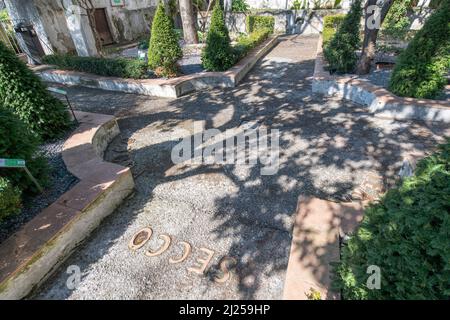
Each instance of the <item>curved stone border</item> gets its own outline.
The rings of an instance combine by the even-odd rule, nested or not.
[[[276,45],[278,41],[278,36],[274,35],[254,49],[234,66],[225,72],[206,72],[169,79],[147,79],[139,80],[109,77],[104,77],[82,72],[59,70],[54,69],[50,66],[43,66],[33,69],[41,78],[46,81],[70,85],[78,85],[112,91],[116,91],[162,97],[176,98],[189,93],[199,90],[218,87],[235,87],[252,68],[258,60],[262,57]]]
[[[356,76],[332,76],[324,68],[325,62],[322,50],[322,37],[321,36],[318,44],[312,88],[312,92],[328,95],[336,95],[360,104],[369,106],[369,110],[376,116],[401,120],[412,119],[428,121],[437,121],[446,123],[450,123],[450,102],[437,100],[425,99],[418,99],[398,97],[382,87],[375,85],[364,79],[360,79]]]
[[[20,299],[28,295],[31,291],[45,280],[70,254],[77,245],[82,241],[100,224],[101,220],[111,213],[134,190],[134,181],[129,168],[103,161],[103,153],[109,143],[119,132],[118,124],[113,116],[81,112],[75,112],[80,125],[64,145],[62,156],[68,170],[80,180],[76,185],[0,245],[0,299]]]

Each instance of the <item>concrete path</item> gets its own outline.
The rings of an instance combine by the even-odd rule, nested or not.
[[[393,177],[404,155],[411,153],[423,153],[433,148],[449,130],[443,126],[375,119],[362,107],[342,100],[312,96],[309,78],[313,72],[317,38],[291,36],[286,38],[258,63],[239,87],[231,89],[206,91],[173,100],[76,88],[67,89],[76,108],[86,111],[114,114],[120,117],[121,134],[110,146],[106,156],[108,160],[131,166],[137,187],[136,194],[111,215],[85,243],[36,294],[35,298],[58,299],[281,299],[292,240],[292,229],[298,196],[302,194],[328,199],[338,199],[355,189],[367,175],[376,172],[385,177]],[[274,176],[261,176],[260,166],[218,165],[175,165],[171,160],[171,150],[185,133],[182,129],[191,130],[193,122],[201,122],[206,128],[235,129],[245,122],[258,123],[260,127],[280,130],[280,169]],[[134,234],[149,225],[153,232],[151,240],[138,250],[132,251],[128,246]],[[65,272],[73,264],[81,269],[81,282],[73,291],[66,286],[69,275]],[[155,251],[169,238],[172,244],[161,255],[145,256],[147,250]],[[201,264],[212,256],[204,275],[197,274]],[[219,267],[230,267],[236,264],[232,278]],[[184,252],[190,252],[184,261],[173,264]]]

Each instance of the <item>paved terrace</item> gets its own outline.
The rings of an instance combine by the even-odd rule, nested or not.
[[[317,37],[288,36],[260,61],[239,87],[200,92],[174,100],[72,87],[68,89],[72,101],[78,110],[117,115],[122,133],[111,143],[106,155],[107,160],[131,166],[136,185],[136,193],[104,222],[86,242],[36,294],[34,298],[65,299],[229,299],[233,298],[268,299],[282,299],[297,200],[299,194],[327,199],[340,199],[360,185],[369,174],[377,173],[384,177],[393,177],[404,156],[413,153],[422,154],[433,149],[450,130],[444,125],[374,119],[365,108],[342,100],[312,96],[310,78],[313,73]],[[258,122],[259,126],[280,130],[280,169],[276,175],[260,176],[260,166],[218,165],[175,165],[171,160],[171,151],[183,134],[182,129],[191,130],[195,121],[201,121],[206,128],[216,128],[222,131],[235,128],[246,122]],[[315,281],[322,282],[325,272],[320,260],[308,260],[307,254],[326,255],[327,245],[312,253],[308,240],[296,244],[306,253],[301,258],[313,263]],[[233,257],[237,262],[235,275],[223,284],[213,280],[219,275],[217,265],[223,256]],[[153,231],[152,239],[142,248],[134,252],[127,247],[135,232],[149,225]],[[78,265],[82,273],[81,282],[75,290],[67,290],[66,283],[69,276],[66,272],[69,265]],[[156,238],[162,234],[170,236],[173,242],[166,252],[154,257],[145,256],[145,250],[158,248],[162,241]],[[206,276],[187,271],[198,266],[197,259],[205,257],[214,251]],[[191,244],[191,253],[182,263],[169,263],[169,258],[180,255],[183,247],[180,240]],[[325,220],[330,226],[336,222]]]

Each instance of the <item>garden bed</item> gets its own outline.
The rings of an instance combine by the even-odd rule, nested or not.
[[[23,206],[21,212],[16,215],[9,216],[0,222],[0,244],[2,242],[53,202],[78,182],[78,179],[71,174],[67,169],[62,158],[62,154],[64,142],[74,130],[69,130],[64,136],[57,140],[42,144],[39,149],[47,161],[48,165],[51,170],[49,174],[49,185],[42,194],[38,194],[33,196],[26,196],[23,200]]]
[[[42,66],[34,71],[45,81],[69,85],[79,85],[92,88],[97,88],[107,90],[141,94],[146,95],[164,97],[176,98],[188,93],[198,90],[217,87],[235,87],[250,70],[258,60],[274,47],[277,43],[278,36],[272,36],[253,49],[235,65],[227,71],[221,72],[201,72],[174,78],[166,79],[161,78],[153,79],[129,79],[114,77],[109,77],[96,75],[89,73],[74,71],[58,70],[51,66]]]
[[[437,121],[446,123],[450,123],[450,102],[448,99],[444,100],[420,99],[399,97],[390,92],[382,86],[374,84],[376,80],[372,73],[372,80],[354,75],[331,75],[326,69],[326,65],[322,49],[322,37],[318,43],[312,87],[313,92],[328,95],[336,95],[360,104],[368,106],[371,112],[378,116],[402,120],[409,119],[414,119],[428,121]]]

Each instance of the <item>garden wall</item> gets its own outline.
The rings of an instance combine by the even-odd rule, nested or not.
[[[246,24],[245,22],[246,16],[250,14],[255,15],[273,16],[275,20],[275,32],[283,34],[292,34],[317,35],[321,33],[323,29],[323,20],[325,16],[345,13],[348,11],[344,9],[331,9],[309,10],[285,10],[261,9],[250,13],[231,13],[227,14],[226,19],[227,26],[232,34],[237,34],[246,32]],[[433,10],[426,8],[416,8],[414,12],[410,17],[411,25],[411,30],[419,30],[423,25],[423,23]],[[361,28],[362,30],[365,22],[361,19]],[[199,21],[201,18],[199,15]]]

